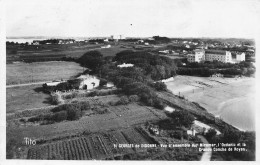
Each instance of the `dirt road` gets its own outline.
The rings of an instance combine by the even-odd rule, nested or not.
[[[202,157],[201,156],[201,161],[210,161],[211,160],[212,152],[213,151],[204,151]],[[204,144],[209,144],[205,137],[201,135],[198,135],[198,139],[199,137]]]

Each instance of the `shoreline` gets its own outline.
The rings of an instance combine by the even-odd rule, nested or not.
[[[242,131],[255,131],[255,107],[254,103],[255,99],[255,79],[253,78],[212,78],[189,76],[176,76],[173,81],[165,83],[170,91],[177,95],[183,96],[190,101],[195,102],[199,104],[206,109],[210,113],[217,117],[219,117],[229,124],[237,128]]]

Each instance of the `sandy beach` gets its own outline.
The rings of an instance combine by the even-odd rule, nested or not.
[[[194,102],[198,103],[205,108],[211,113],[221,118],[228,123],[229,123],[242,130],[255,130],[255,78],[207,78],[203,77],[183,76],[176,76],[173,81],[166,83],[168,89],[172,91],[174,94],[183,96],[187,99]]]

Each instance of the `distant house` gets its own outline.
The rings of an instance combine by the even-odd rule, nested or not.
[[[190,130],[187,130],[187,134],[195,136],[195,135],[200,134],[204,134],[208,132],[210,128],[211,129],[214,129],[214,128],[206,124],[199,121],[195,120],[193,125],[192,125]],[[216,132],[218,133],[216,133],[217,135],[222,134],[216,129],[215,128]]]
[[[168,54],[171,52],[168,50],[161,50],[163,51],[159,51],[159,53]]]
[[[128,67],[133,67],[135,65],[133,64],[129,64],[123,63],[123,64],[116,66],[121,68]]]
[[[32,40],[34,41],[30,44],[35,45],[39,45],[40,43],[40,41],[38,40]]]
[[[186,48],[190,48],[190,45],[186,44],[185,46]]]
[[[106,46],[101,46],[101,48],[110,48],[112,46],[110,45],[104,45]]]
[[[97,77],[89,75],[82,75],[80,76],[76,79],[80,80],[79,89],[93,89],[99,86],[100,81]]]

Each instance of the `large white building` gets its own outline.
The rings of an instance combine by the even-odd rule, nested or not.
[[[245,53],[237,54],[236,55],[236,59],[232,59],[232,56],[230,51],[218,50],[212,50],[206,49],[208,50],[200,49],[198,50],[194,50],[194,54],[189,54],[187,58],[188,62],[193,62],[210,61],[218,61],[226,63],[237,63],[243,61],[245,61]]]
[[[198,50],[194,50],[194,54],[189,54],[188,57],[188,62],[200,62],[205,60],[205,51],[202,49]]]
[[[232,57],[231,52],[227,51],[219,50],[209,50],[209,49],[205,51],[205,61],[214,61],[214,60],[226,63],[230,62],[229,63],[233,62],[232,61]]]

